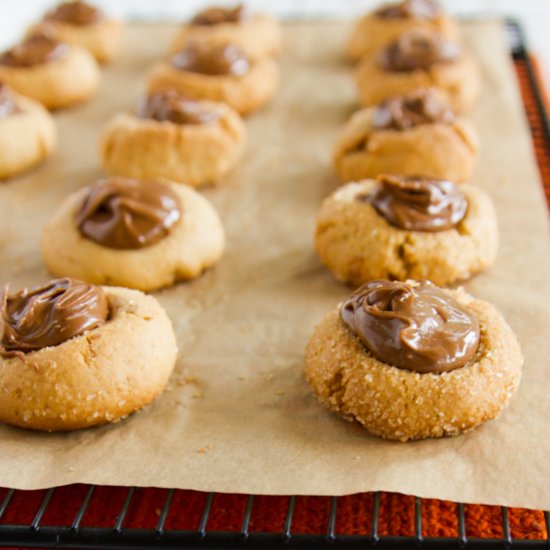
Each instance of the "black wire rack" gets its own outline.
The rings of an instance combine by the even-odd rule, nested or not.
[[[128,520],[136,488],[128,488],[123,502],[112,525],[108,527],[82,526],[83,519],[89,507],[97,487],[90,484],[70,524],[53,526],[43,524],[43,519],[58,488],[49,489],[39,504],[32,520],[27,524],[2,524],[2,520],[19,490],[9,489],[0,503],[0,547],[36,548],[121,549],[231,548],[244,546],[263,549],[289,547],[303,548],[325,546],[332,548],[424,548],[428,549],[465,548],[470,550],[491,548],[522,549],[550,548],[550,512],[543,512],[547,535],[545,540],[519,540],[512,537],[508,507],[500,507],[502,536],[498,538],[474,538],[467,536],[465,504],[456,503],[457,537],[429,537],[423,535],[423,499],[414,497],[414,534],[410,536],[382,536],[379,529],[381,493],[377,492],[372,494],[372,511],[368,534],[357,535],[337,534],[336,529],[339,497],[329,497],[329,510],[325,531],[314,534],[294,533],[293,526],[297,497],[289,496],[283,528],[277,532],[254,532],[249,528],[256,498],[248,494],[238,530],[225,532],[206,530],[217,493],[207,493],[196,530],[169,529],[165,527],[169,514],[178,512],[172,508],[176,489],[168,490],[158,514],[156,527],[148,529],[123,527]],[[550,123],[534,67],[528,53],[522,29],[516,21],[506,22],[513,59],[524,61],[538,112],[543,124],[546,141],[550,151]]]
[[[326,545],[335,548],[375,547],[380,549],[393,548],[464,548],[471,549],[484,548],[550,548],[550,536],[543,540],[513,540],[511,532],[508,507],[501,507],[502,537],[493,539],[467,537],[465,504],[456,503],[457,537],[423,537],[422,498],[414,497],[414,536],[380,536],[379,531],[380,505],[380,492],[373,493],[372,516],[369,535],[348,535],[336,534],[336,522],[339,497],[330,497],[330,507],[325,531],[317,534],[293,533],[293,521],[297,496],[289,497],[283,529],[275,533],[251,532],[249,528],[254,505],[254,495],[248,495],[238,531],[224,532],[206,531],[216,493],[208,493],[200,517],[196,530],[165,529],[165,522],[171,510],[175,489],[167,490],[155,529],[122,528],[128,517],[130,507],[136,488],[129,488],[112,527],[81,527],[81,523],[96,489],[92,484],[88,489],[70,525],[62,526],[41,525],[42,519],[54,495],[56,488],[49,489],[40,503],[32,521],[27,525],[1,525],[0,530],[0,544],[9,547],[42,548],[124,549],[229,548],[245,546],[250,548],[315,547]],[[0,519],[9,505],[16,491],[10,489],[0,505]],[[550,533],[550,512],[544,512],[547,533]]]

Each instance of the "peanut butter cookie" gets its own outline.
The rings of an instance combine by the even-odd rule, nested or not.
[[[279,69],[277,64],[272,58],[264,58],[257,60],[250,59],[242,49],[235,45],[208,46],[202,43],[188,43],[184,48],[172,56],[170,61],[160,63],[155,66],[150,74],[148,86],[149,92],[170,89],[174,89],[190,98],[224,102],[242,115],[247,115],[265,105],[275,93],[279,79]]]
[[[334,311],[328,314],[315,329],[306,349],[305,368],[307,378],[320,402],[332,411],[351,421],[358,421],[372,434],[383,438],[403,441],[459,435],[497,417],[516,391],[520,382],[523,360],[519,344],[512,330],[493,305],[468,295],[464,290],[442,290],[427,282],[393,282],[376,279],[360,287]]]
[[[182,50],[189,42],[201,42],[212,48],[230,43],[238,46],[252,59],[259,59],[278,55],[281,50],[281,33],[278,21],[268,15],[253,13],[243,5],[238,5],[232,8],[218,7],[210,7],[198,13],[187,23],[182,25],[172,46],[172,53]]]
[[[96,62],[88,51],[78,46],[64,43],[45,35],[32,35],[21,43],[0,55],[0,79],[18,92],[43,104],[46,108],[53,109],[68,107],[89,99],[96,91],[99,84],[99,70]]]
[[[217,213],[205,198],[188,186],[166,181],[162,183],[113,177],[98,181],[94,185],[81,189],[67,198],[44,229],[42,241],[42,256],[47,267],[53,275],[74,277],[90,283],[122,286],[148,291],[171,285],[177,281],[196,277],[220,260],[225,244],[224,231]]]
[[[498,231],[495,211],[490,197],[476,186],[469,184],[456,185],[449,181],[418,177],[382,176],[378,179],[346,184],[325,200],[318,215],[315,236],[315,248],[322,261],[338,279],[356,286],[376,278],[386,278],[399,280],[428,278],[438,285],[446,285],[466,279],[492,265],[495,259],[498,246]]]
[[[72,0],[74,1],[63,2],[47,13],[41,21],[30,28],[27,34],[45,33],[63,42],[79,46],[89,51],[99,63],[110,63],[118,54],[120,49],[122,22],[107,18],[101,10],[81,0]]]
[[[387,46],[403,33],[412,29],[426,29],[437,32],[451,41],[457,41],[459,36],[459,28],[456,21],[445,14],[438,3],[432,0],[404,0],[396,4],[385,5],[373,12],[362,17],[355,26],[348,42],[346,50],[348,58],[353,61],[357,61],[368,55],[372,55],[380,49]]]
[[[455,113],[464,113],[473,106],[479,94],[479,74],[477,65],[471,55],[456,44],[437,33],[423,29],[413,29],[402,34],[395,40],[372,56],[365,57],[356,69],[356,78],[361,101],[366,106],[375,105],[390,97],[402,95],[419,88],[436,87],[447,97]]]
[[[334,165],[343,182],[375,177],[383,173],[393,173],[405,175],[422,175],[462,182],[470,180],[478,148],[478,139],[476,131],[469,121],[455,115],[446,101],[433,89],[420,89],[403,96],[389,99],[374,107],[367,107],[355,113],[346,124],[339,135],[333,154]]]
[[[6,86],[0,83],[0,179],[8,178],[26,170],[38,164],[51,155],[57,144],[57,131],[52,117],[48,111],[37,102],[19,95]]]
[[[154,179],[159,177],[188,184],[195,187],[207,183],[217,182],[235,167],[243,153],[245,141],[245,127],[239,115],[227,105],[208,101],[197,101],[186,98],[173,89],[154,93],[141,100],[135,112],[118,114],[106,125],[101,142],[101,153],[105,170],[111,174],[144,179]]]
[[[20,427],[47,431],[72,430],[117,421],[146,406],[162,392],[174,367],[177,351],[174,333],[169,319],[155,298],[134,290],[95,286],[71,279],[56,279],[38,287],[24,289],[12,295],[4,290],[1,306],[0,377],[3,390],[0,394],[0,420]]]

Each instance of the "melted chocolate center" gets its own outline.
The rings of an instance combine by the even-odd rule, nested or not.
[[[66,23],[77,26],[85,26],[97,23],[104,19],[103,13],[97,8],[88,4],[81,0],[65,2],[60,4],[55,8],[46,14],[44,19]]]
[[[55,61],[65,55],[68,49],[67,45],[43,34],[32,35],[21,43],[0,55],[0,64],[13,67],[26,68]]]
[[[225,23],[240,23],[249,19],[251,15],[244,5],[239,5],[233,8],[211,7],[206,9],[198,13],[191,19],[190,24],[201,26],[212,26]]]
[[[116,177],[112,177],[97,181],[91,188],[76,215],[76,223],[81,235],[105,247],[117,249],[138,249],[155,244],[168,235],[181,217],[181,210],[179,198],[169,186],[160,183]]]
[[[214,47],[208,47],[190,42],[184,49],[174,55],[171,61],[173,67],[179,70],[193,72],[208,75],[219,76],[224,75],[241,76],[247,73],[251,67],[248,59],[244,52],[237,46],[232,44]]]
[[[60,344],[67,340],[103,325],[107,320],[109,313],[106,297],[101,287],[68,278],[52,280],[42,286],[26,288],[10,296],[4,289],[0,306],[2,338],[0,344],[0,354],[6,356],[33,351]]]
[[[423,177],[412,177],[383,175],[378,178],[381,186],[369,199],[376,210],[391,224],[401,229],[412,231],[436,232],[453,228],[464,218],[468,205],[467,200],[456,184],[450,181]]]
[[[350,330],[359,337],[368,350],[380,361],[402,369],[424,373],[440,373],[460,368],[473,358],[479,346],[480,331],[478,320],[474,314],[429,282],[413,284],[383,280],[375,280],[361,286],[341,305],[341,319]]]
[[[454,121],[454,114],[446,102],[441,100],[433,90],[417,90],[404,96],[388,99],[377,106],[374,111],[373,118],[373,126],[377,129],[390,129],[402,131],[421,125],[437,123],[449,124]]]
[[[412,29],[404,33],[396,40],[379,52],[377,61],[382,69],[392,72],[408,72],[420,69],[426,70],[436,64],[452,62],[460,56],[460,49],[455,43],[448,41],[437,33],[423,29]]]
[[[153,93],[141,100],[138,105],[136,112],[138,117],[150,119],[158,121],[167,121],[183,125],[194,125],[207,124],[215,121],[219,119],[220,113],[216,110],[206,108],[201,102],[182,96],[174,90],[166,90]]]
[[[400,3],[383,6],[373,13],[378,17],[384,19],[407,19],[411,18],[418,19],[432,20],[440,16],[442,12],[438,3],[432,0],[404,0]]]

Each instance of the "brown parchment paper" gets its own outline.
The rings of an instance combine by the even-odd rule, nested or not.
[[[248,120],[249,143],[245,160],[222,188],[204,192],[221,213],[228,235],[228,250],[221,264],[198,280],[155,293],[172,318],[180,347],[179,360],[168,390],[151,407],[117,425],[66,434],[35,433],[0,425],[0,486],[33,489],[76,482],[186,488],[204,491],[336,495],[371,490],[385,490],[460,501],[550,509],[550,364],[550,252],[546,211],[525,121],[501,25],[495,22],[467,24],[464,39],[480,60],[484,80],[483,98],[472,116],[481,134],[482,150],[474,181],[491,193],[497,207],[502,243],[496,267],[467,284],[469,292],[496,303],[519,336],[526,359],[520,392],[500,418],[458,438],[402,444],[382,441],[325,411],[315,400],[303,377],[303,349],[314,325],[350,292],[322,267],[311,249],[314,218],[321,201],[337,184],[329,162],[337,130],[357,105],[351,73],[340,57],[349,25],[327,22],[285,24],[281,89],[270,107]],[[60,135],[60,149],[45,166],[0,187],[0,281],[11,281],[14,288],[43,281],[48,277],[40,259],[38,243],[44,223],[65,195],[101,175],[97,151],[98,132],[109,116],[132,105],[142,89],[149,65],[165,53],[175,28],[168,26],[132,26],[127,31],[124,57],[105,71],[99,96],[83,107],[56,114]]]

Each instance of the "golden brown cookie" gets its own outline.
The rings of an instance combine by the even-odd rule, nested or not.
[[[217,182],[234,168],[243,154],[246,137],[244,123],[238,114],[227,105],[208,101],[195,101],[184,98],[174,90],[154,93],[141,101],[135,113],[122,113],[115,116],[104,129],[101,141],[101,154],[105,170],[111,174],[144,179],[164,178],[196,187],[203,184]]]
[[[375,55],[365,57],[358,66],[355,74],[361,102],[366,106],[375,105],[390,97],[403,95],[416,89],[434,87],[439,89],[447,98],[456,113],[464,113],[473,106],[479,94],[480,80],[478,67],[471,55],[462,49],[455,43],[446,40],[442,35],[425,30],[415,29],[404,33],[388,46],[377,51]]]
[[[478,151],[478,139],[476,131],[470,122],[461,117],[455,117],[446,102],[440,99],[434,91],[420,89],[399,97],[389,99],[374,107],[364,108],[354,114],[344,126],[337,140],[333,154],[333,160],[336,171],[344,182],[374,177],[383,173],[396,173],[406,175],[425,175],[460,182],[469,181]]]
[[[8,178],[26,170],[38,164],[51,155],[57,144],[57,131],[52,116],[39,103],[19,95],[0,83],[0,179]]]
[[[147,182],[108,177],[91,186],[79,190],[64,201],[44,229],[41,248],[44,261],[50,272],[57,276],[69,276],[95,284],[105,284],[128,287],[148,291],[171,285],[178,281],[196,277],[221,259],[225,244],[224,230],[216,211],[205,198],[188,186],[169,182]]]
[[[363,332],[353,330],[344,322],[340,308],[328,314],[315,329],[306,349],[305,368],[307,378],[320,402],[332,411],[351,421],[359,421],[370,433],[383,438],[403,441],[456,435],[472,429],[489,420],[496,418],[515,393],[519,384],[523,360],[519,344],[512,330],[493,305],[468,295],[463,289],[441,291],[476,319],[479,332],[477,348],[466,364],[445,372],[422,372],[394,366],[377,358],[360,336]],[[394,311],[410,300],[405,291],[395,290],[386,309],[386,316],[395,320]],[[357,317],[361,329],[374,331],[378,328],[367,310],[373,307],[363,305],[357,307],[364,307],[364,318]],[[441,352],[433,343],[422,350],[427,354]],[[365,293],[362,286],[354,295]],[[386,299],[379,295],[372,301]],[[410,282],[410,286],[415,287],[418,283]],[[402,331],[405,324],[398,324]]]
[[[20,427],[47,431],[72,430],[117,421],[146,406],[162,392],[174,367],[177,351],[175,338],[170,320],[155,298],[134,290],[121,288],[95,287],[66,279],[59,279],[27,291],[25,296],[17,294],[4,299],[2,312],[4,333],[0,353],[0,378],[3,390],[0,394],[0,420]],[[56,322],[57,330],[52,331],[51,320]]]
[[[457,41],[459,37],[459,28],[456,21],[444,13],[436,3],[429,0],[405,0],[397,4],[392,4],[383,6],[377,10],[360,18],[353,29],[346,48],[347,57],[354,62],[368,55],[372,55],[381,48],[386,46],[396,39],[404,32],[414,29],[426,29],[438,32],[451,41]]]
[[[278,55],[281,50],[281,33],[278,21],[266,14],[252,13],[244,6],[240,5],[233,8],[214,7],[203,10],[181,27],[172,45],[172,52],[174,53],[180,50],[189,42],[204,42],[207,46],[214,47],[230,43],[237,45],[252,59],[259,59]]]
[[[122,30],[122,22],[107,18],[101,10],[80,0],[63,2],[46,14],[42,21],[30,27],[28,35],[45,33],[63,42],[79,46],[90,52],[99,63],[109,63],[119,54]]]
[[[427,278],[439,285],[446,285],[466,279],[492,265],[495,259],[498,246],[498,230],[495,211],[490,197],[478,187],[470,184],[461,184],[458,190],[434,189],[429,179],[417,188],[417,178],[397,178],[400,183],[386,191],[386,184],[373,180],[347,184],[325,199],[318,215],[315,236],[315,248],[321,260],[338,279],[356,286],[372,279],[385,278],[400,280]],[[404,221],[401,228],[395,224]],[[410,229],[403,229],[408,223]],[[378,200],[375,208],[374,197]]]
[[[277,63],[271,57],[251,61],[239,47],[232,44],[212,47],[197,43],[189,43],[184,49],[177,53],[168,61],[157,64],[151,72],[148,83],[148,91],[153,92],[162,90],[173,89],[191,98],[208,100],[226,103],[242,115],[247,115],[265,105],[275,93],[279,79],[279,71]]]
[[[49,109],[64,108],[87,100],[95,93],[99,84],[99,70],[96,62],[89,52],[78,46],[63,43],[43,35],[35,35],[28,38],[22,43],[0,55],[0,79],[18,92],[42,104]]]

